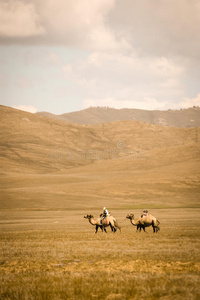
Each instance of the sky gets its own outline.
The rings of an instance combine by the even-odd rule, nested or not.
[[[0,0],[0,104],[32,112],[43,111],[59,114],[80,110],[93,106],[105,106],[117,108],[134,108],[152,110],[161,110],[187,108],[200,105],[200,0],[55,0]]]

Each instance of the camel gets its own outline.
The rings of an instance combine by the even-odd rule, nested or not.
[[[113,217],[109,216],[102,220],[103,219],[99,217],[95,221],[93,215],[89,214],[83,217],[87,219],[88,219],[91,224],[95,226],[96,226],[96,230],[95,233],[99,232],[98,231],[99,226],[103,232],[104,231],[106,232],[105,226],[106,227],[110,226],[110,227],[113,232],[116,232],[117,228],[122,229],[118,226],[117,221],[113,221],[115,220]]]
[[[133,226],[137,226],[137,231],[139,228],[141,232],[141,229],[143,229],[145,233],[145,227],[153,226],[153,232],[155,232],[157,233],[160,229],[159,225],[160,223],[155,217],[150,214],[147,216],[139,217],[138,219],[134,219],[134,214],[129,214],[125,217],[128,219],[130,219],[130,221]]]
[[[109,219],[110,218],[113,220],[115,228],[118,228],[121,232],[121,228],[118,223],[118,222],[113,216],[109,215]],[[101,213],[100,216],[101,220],[103,216],[103,213]],[[110,215],[110,212],[109,213]]]

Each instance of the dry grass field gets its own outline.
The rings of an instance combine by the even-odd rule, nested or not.
[[[100,232],[94,234],[95,228],[82,216],[89,211],[78,210],[64,211],[5,211],[1,213],[1,255],[0,259],[1,279],[1,299],[119,299],[199,299],[200,245],[199,240],[200,236],[199,221],[200,209],[152,209],[151,212],[161,221],[161,229],[157,234],[153,234],[152,228],[146,228],[147,233],[141,232],[136,232],[136,228],[132,226],[128,220],[123,221],[127,213],[134,212],[137,217],[141,210],[124,210],[111,211],[120,222],[123,231],[113,234],[109,228],[107,234]],[[99,211],[90,210],[94,215],[98,215]]]
[[[14,300],[108,299],[200,299],[199,284],[200,258],[200,217],[200,128],[171,128],[134,121],[117,122],[94,125],[79,125],[51,119],[0,106],[0,156],[1,160],[0,177],[0,233],[1,251],[0,255],[1,299]],[[113,234],[109,228],[107,234],[100,231],[94,235],[95,229],[83,216],[92,212],[96,218],[104,206],[120,221],[121,231]],[[156,235],[150,227],[146,229],[147,233],[137,231],[125,217],[129,213],[134,213],[137,218],[144,209],[148,209],[160,222],[161,229]]]

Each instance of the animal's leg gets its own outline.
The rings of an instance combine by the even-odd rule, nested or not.
[[[102,225],[100,225],[100,227],[102,231],[102,232],[106,232],[107,234],[107,232],[104,226]]]
[[[100,228],[103,233],[103,226],[101,225],[99,225]]]
[[[141,225],[137,225],[137,231],[139,228],[139,232],[141,232],[142,228],[145,233],[145,227],[144,226],[140,224]]]
[[[95,233],[99,232],[98,231],[98,227],[100,226],[96,225],[96,229]]]
[[[116,228],[113,226],[112,225],[111,223],[109,224],[112,231],[113,232],[115,233],[116,232]]]
[[[114,230],[114,227],[110,224],[109,225],[111,229],[113,233]]]

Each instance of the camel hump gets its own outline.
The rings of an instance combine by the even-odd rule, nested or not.
[[[100,221],[102,221],[102,224],[107,225],[109,225],[109,219],[110,218],[106,217]]]

